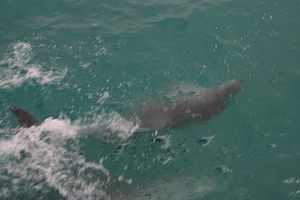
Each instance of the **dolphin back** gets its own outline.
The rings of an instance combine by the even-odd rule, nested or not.
[[[38,123],[36,119],[30,114],[26,111],[18,107],[13,107],[9,109],[16,115],[16,116],[18,120],[21,127],[23,127],[28,128],[33,126],[38,125]]]
[[[173,127],[181,125],[187,123],[198,122],[200,123],[213,117],[218,114],[224,110],[228,102],[230,97],[238,92],[242,83],[245,81],[241,78],[237,78],[223,83],[211,89],[202,89],[193,96],[182,97],[182,99],[172,103],[164,102],[151,103],[150,105],[145,104],[144,109],[138,115],[141,122],[142,126],[150,128],[158,129],[168,127]]]

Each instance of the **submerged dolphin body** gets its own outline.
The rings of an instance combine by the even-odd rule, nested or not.
[[[16,115],[16,116],[18,120],[21,127],[29,128],[29,127],[33,126],[38,125],[38,123],[36,119],[30,114],[24,110],[18,107],[13,107],[9,109]]]
[[[141,110],[139,111],[137,115],[141,123],[142,127],[146,128],[159,129],[169,127],[174,127],[182,125],[188,123],[197,122],[201,122],[209,119],[224,110],[228,102],[230,96],[234,95],[239,91],[241,83],[245,81],[243,80],[245,79],[239,78],[222,83],[222,84],[211,89],[200,89],[196,90],[194,95],[181,97],[173,102],[175,103],[160,102],[145,104]],[[29,128],[30,127],[39,125],[37,120],[30,114],[24,110],[18,107],[13,107],[9,109],[16,115],[18,120],[21,127]]]
[[[224,110],[227,104],[230,97],[238,92],[241,84],[245,79],[239,78],[222,83],[222,84],[211,89],[198,89],[194,95],[181,97],[181,98],[173,103],[169,103],[161,102],[145,104],[141,110],[137,115],[141,123],[142,127],[145,127],[155,129],[159,129],[167,127],[174,127],[179,126],[183,124],[195,122],[201,122],[209,119]]]

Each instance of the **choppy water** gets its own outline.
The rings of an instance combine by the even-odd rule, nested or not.
[[[255,1],[206,0],[180,1],[81,1],[77,0],[53,1],[16,1],[2,0],[0,4],[0,72],[0,199],[299,199],[300,195],[300,108],[299,104],[300,96],[300,2],[296,0],[284,1],[273,0]],[[177,128],[140,132],[138,123],[125,117],[140,103],[171,92],[176,87],[210,87],[237,77],[243,77],[246,81],[225,111],[218,116],[201,124],[193,124]],[[42,124],[28,129],[19,128],[17,120],[9,110],[10,106],[20,106],[34,115]]]

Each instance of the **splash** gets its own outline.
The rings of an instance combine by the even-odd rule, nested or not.
[[[107,199],[109,198],[104,189],[103,189],[110,179],[110,172],[102,165],[103,159],[98,162],[87,162],[83,156],[78,151],[79,147],[78,134],[78,126],[72,125],[69,120],[65,120],[48,118],[39,126],[35,126],[25,129],[15,129],[17,133],[13,135],[7,140],[0,141],[1,151],[1,158],[0,160],[2,167],[0,171],[1,182],[6,182],[0,190],[0,197],[5,198],[13,196],[21,196],[25,195],[30,199],[45,198],[52,190],[56,191],[62,196],[68,199]]]
[[[118,141],[123,142],[130,138],[133,134],[139,130],[140,126],[137,122],[126,119],[120,114],[116,112],[112,111],[109,113],[103,113],[99,115],[95,116],[94,121],[93,123],[85,125],[80,127],[79,133],[80,135],[85,134],[89,134],[106,141],[107,142],[114,142]],[[80,121],[76,123],[80,124]]]
[[[40,65],[32,62],[32,56],[33,58],[32,50],[32,46],[28,43],[21,42],[17,42],[10,45],[6,54],[0,62],[0,88],[5,89],[9,89],[14,87],[18,87],[25,82],[33,83],[36,82],[41,85],[46,84],[54,84],[62,80],[67,73],[67,69],[59,70],[46,70]]]

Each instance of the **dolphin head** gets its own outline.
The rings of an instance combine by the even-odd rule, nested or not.
[[[225,82],[222,84],[214,88],[214,90],[215,90],[219,93],[224,95],[225,96],[233,95],[237,93],[239,91],[241,83],[243,83],[245,80],[242,78],[238,78],[236,79],[235,79]]]

